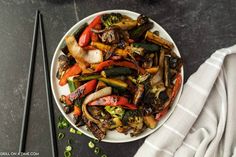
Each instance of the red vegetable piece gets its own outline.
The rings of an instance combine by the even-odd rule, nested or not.
[[[107,96],[103,97],[91,102],[92,103],[87,104],[90,106],[120,106],[124,108],[133,110],[137,109],[137,106],[133,104],[129,104],[128,99],[125,97],[113,95],[109,96]]]
[[[72,105],[73,104],[70,100],[68,95],[67,97],[66,95],[65,102],[67,105]]]
[[[68,97],[68,100],[66,101],[70,101],[72,103],[75,99],[80,98],[81,98],[86,95],[90,93],[94,90],[95,90],[97,82],[97,80],[93,79],[95,80],[92,80],[84,84],[77,88],[74,92],[70,93],[67,97]]]
[[[99,40],[98,34],[97,34],[93,32],[92,31],[91,37],[91,41],[96,42],[100,41]],[[93,28],[96,30],[101,30],[101,24],[100,23],[98,24]]]
[[[96,16],[98,17],[95,17],[93,21],[88,25],[81,35],[78,42],[79,46],[83,47],[88,45],[89,41],[90,42],[92,32],[91,29],[92,27],[93,29],[96,25],[101,23],[101,16]]]
[[[178,73],[176,77],[176,81],[174,86],[173,89],[171,97],[171,102],[172,104],[174,100],[177,95],[182,83],[182,77],[180,73]]]
[[[60,87],[61,86],[64,86],[67,82],[67,78],[71,76],[77,75],[78,74],[82,71],[79,65],[77,63],[75,64],[70,68],[66,71],[66,72],[62,77],[59,82]]]
[[[180,73],[178,73],[176,77],[176,81],[172,91],[171,96],[169,100],[169,101],[166,102],[166,104],[164,104],[164,108],[160,113],[156,114],[156,115],[155,119],[158,120],[160,120],[160,118],[167,114],[168,111],[170,106],[171,106],[175,99],[178,93],[182,83],[182,77]]]
[[[158,121],[165,115],[167,114],[168,110],[168,108],[165,108],[165,109],[160,112],[161,113],[156,114],[155,120],[156,119]]]
[[[77,106],[75,104],[74,109],[73,115],[76,116],[80,116],[82,113],[81,109]]]
[[[109,66],[114,65],[114,61],[112,60],[107,60],[105,61],[100,63],[96,66],[95,71],[96,72],[103,70],[104,68]]]
[[[99,40],[99,38],[97,34],[93,32],[92,31],[91,37],[91,41],[96,42],[100,41]]]

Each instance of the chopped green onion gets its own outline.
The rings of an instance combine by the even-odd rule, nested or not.
[[[69,123],[66,121],[62,121],[62,124],[64,128],[68,128],[69,127]]]
[[[108,157],[106,156],[108,155],[105,154],[101,155],[101,157]]]
[[[63,125],[60,121],[57,126],[59,129],[63,129]]]
[[[95,146],[93,142],[91,140],[88,144],[89,148],[94,148]]]
[[[99,140],[97,139],[93,139],[94,144],[95,143],[99,143]]]
[[[70,128],[69,132],[70,130],[70,134],[71,133],[75,134],[76,132],[77,131],[73,128]]]
[[[63,117],[60,116],[58,119],[59,119],[59,121],[57,125],[58,128],[61,129],[68,128],[70,125],[68,121]]]
[[[63,133],[59,133],[58,136],[59,141],[60,140],[64,138],[65,134]]]
[[[100,148],[99,147],[95,147],[94,152],[95,154],[99,154],[100,150]]]
[[[81,135],[83,135],[81,134],[83,133],[78,130],[73,129],[75,128],[70,128],[70,133],[76,134],[74,133]]]
[[[71,157],[71,152],[69,151],[65,151],[64,153],[64,157]]]
[[[78,130],[77,129],[76,134],[81,135],[83,135],[83,133]]]
[[[71,151],[72,149],[72,147],[70,146],[66,146],[65,150],[67,151]]]

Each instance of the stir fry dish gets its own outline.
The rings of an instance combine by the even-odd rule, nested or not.
[[[64,112],[67,114],[73,114],[74,123],[77,127],[86,125],[88,129],[97,139],[101,140],[105,137],[108,130],[112,130],[133,136],[137,136],[148,128],[152,129],[156,127],[159,120],[167,113],[180,89],[182,81],[181,71],[182,63],[182,59],[173,52],[174,44],[160,36],[158,30],[151,31],[154,25],[147,16],[141,15],[134,19],[119,13],[111,13],[96,16],[90,23],[83,24],[73,35],[67,35],[65,38],[65,44],[61,49],[63,53],[58,59],[58,70],[56,76],[58,78],[60,87],[67,84],[71,93],[67,95],[61,95],[60,101],[64,106]]]

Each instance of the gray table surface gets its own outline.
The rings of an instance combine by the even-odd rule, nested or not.
[[[26,88],[33,28],[34,22],[35,10],[40,9],[44,16],[44,20],[47,46],[49,59],[51,61],[55,48],[62,37],[76,22],[93,13],[104,10],[113,9],[125,9],[145,14],[159,23],[169,33],[176,43],[184,60],[185,76],[185,81],[214,51],[214,50],[232,45],[236,43],[236,0],[180,0],[106,0],[80,0],[76,1],[70,0],[30,0],[0,0],[0,73],[0,139],[0,152],[17,152],[20,136],[22,117]],[[27,142],[27,151],[35,152],[39,152],[41,157],[50,157],[51,153],[48,114],[46,103],[46,95],[45,91],[42,58],[41,45],[38,40],[38,44],[33,91]],[[143,139],[137,141],[123,144],[111,144],[102,142],[98,144],[109,157],[132,157],[145,140]],[[90,139],[84,136],[76,136],[66,133],[66,139],[73,138],[73,156],[84,157],[95,157],[94,153],[88,148],[87,144]],[[58,141],[59,152],[59,156],[63,156],[63,152],[67,142],[66,140]],[[60,113],[54,102],[55,116],[58,117]],[[62,132],[68,132],[67,129]]]

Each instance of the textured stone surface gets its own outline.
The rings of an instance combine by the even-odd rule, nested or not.
[[[70,0],[30,0],[0,0],[0,55],[1,53],[0,62],[0,102],[0,120],[0,152],[5,151],[17,151],[20,135],[23,108],[25,97],[32,36],[34,22],[35,10],[40,9],[44,16],[44,20],[47,46],[49,59],[51,61],[55,49],[59,41],[69,28],[74,25],[77,21],[95,12],[110,9],[125,9],[145,14],[153,19],[166,29],[176,43],[184,60],[185,72],[185,80],[198,68],[201,63],[213,53],[216,49],[229,46],[236,43],[236,0],[230,0],[226,1],[220,0],[201,0],[197,1],[193,0],[171,0],[167,1],[163,0],[108,0],[110,1],[91,0],[87,1],[83,0],[76,1]],[[40,41],[38,44],[34,84],[27,142],[27,151],[32,151],[39,152],[41,157],[50,157],[51,153],[49,128],[44,81],[41,48]],[[132,157],[144,140],[144,139],[124,144],[118,144],[100,143],[99,145],[108,156],[117,157]],[[90,139],[84,136],[80,137],[67,134],[66,136],[74,139],[74,154],[85,157],[92,157],[96,155],[86,146]],[[67,141],[58,141],[59,151],[59,156],[63,156],[63,151]],[[61,114],[54,103],[55,113],[56,117]]]

